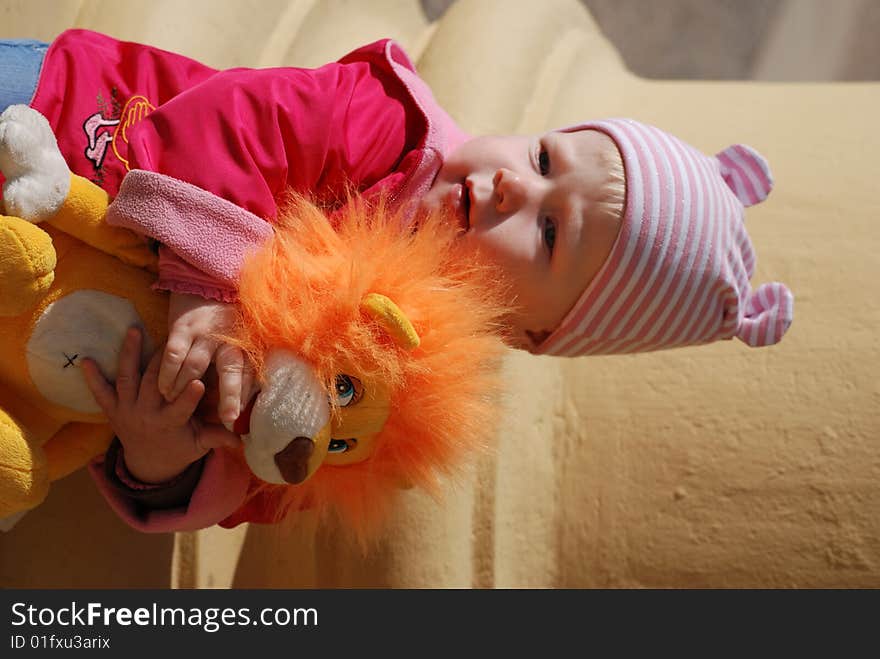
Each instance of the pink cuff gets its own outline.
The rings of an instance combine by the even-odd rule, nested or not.
[[[247,495],[250,473],[240,456],[224,449],[214,449],[206,456],[201,478],[188,504],[179,508],[156,510],[145,509],[134,500],[126,496],[107,479],[104,466],[105,456],[98,457],[89,464],[89,471],[97,487],[115,513],[131,527],[142,532],[157,533],[197,530],[211,526],[226,518],[241,506]]]
[[[234,288],[240,268],[248,252],[258,247],[273,234],[271,226],[259,217],[222,198],[197,187],[164,175],[143,170],[132,170],[124,178],[117,196],[108,208],[106,220],[109,225],[122,226],[155,239],[167,246],[191,265],[214,278],[225,286]]]
[[[172,487],[178,482],[183,474],[162,483],[145,483],[139,480],[130,473],[125,463],[123,451],[119,451],[116,456],[115,463],[112,465],[115,476],[122,484],[131,489],[141,491],[162,489]]]
[[[169,249],[163,246],[159,250],[159,280],[152,286],[156,290],[192,294],[226,303],[235,303],[239,299],[236,290],[203,273],[182,259]]]

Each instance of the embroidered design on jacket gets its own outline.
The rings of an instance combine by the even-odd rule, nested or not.
[[[98,170],[102,167],[109,143],[113,140],[113,136],[109,130],[99,132],[101,128],[115,126],[119,124],[119,119],[106,119],[100,111],[88,117],[83,124],[83,129],[88,138],[88,143],[85,149],[85,156],[92,162],[95,169]]]
[[[129,171],[129,162],[127,149],[129,141],[128,136],[128,130],[153,111],[155,107],[147,98],[141,95],[135,95],[128,100],[120,113],[118,109],[118,105],[114,104],[117,111],[113,113],[118,118],[106,118],[102,109],[89,116],[83,123],[83,129],[88,139],[85,154],[86,158],[91,161],[95,170],[100,171],[103,167],[104,160],[110,147],[119,160]]]
[[[114,153],[125,167],[126,171],[130,170],[128,155],[128,130],[139,122],[153,111],[155,107],[147,98],[141,95],[135,95],[127,101],[121,113],[120,121],[114,132],[111,145]]]

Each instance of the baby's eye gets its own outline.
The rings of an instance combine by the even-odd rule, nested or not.
[[[549,172],[550,168],[550,158],[547,149],[541,148],[538,155],[538,161],[540,174],[543,176],[547,176]]]
[[[549,218],[544,218],[543,235],[543,241],[552,254],[552,252],[555,245],[556,231],[556,227],[554,222]]]
[[[356,403],[361,399],[363,392],[363,387],[358,379],[344,374],[340,374],[336,376],[335,385],[335,390],[338,407],[346,407]]]

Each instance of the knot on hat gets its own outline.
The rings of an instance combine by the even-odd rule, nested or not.
[[[779,342],[791,324],[793,317],[793,294],[784,284],[778,282],[764,283],[751,293],[745,302],[742,318],[735,336],[752,347],[768,346]]]

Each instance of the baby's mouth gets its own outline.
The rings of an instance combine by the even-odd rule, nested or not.
[[[447,208],[449,208],[457,221],[459,227],[463,232],[467,232],[470,228],[470,219],[471,201],[469,192],[465,181],[454,184],[449,190],[446,198]]]

